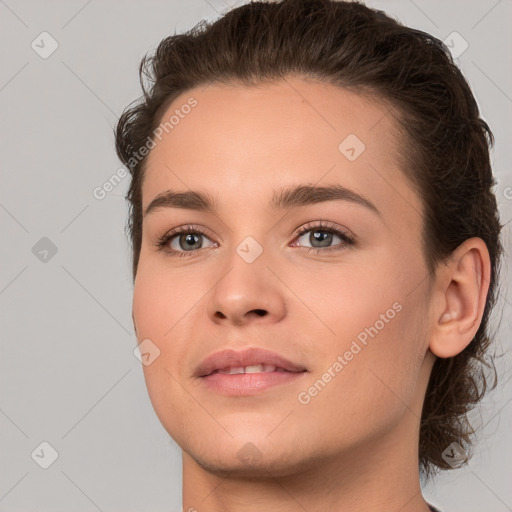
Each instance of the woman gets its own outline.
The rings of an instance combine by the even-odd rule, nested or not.
[[[459,466],[469,458],[471,428],[465,414],[482,397],[486,382],[482,366],[490,343],[487,321],[495,300],[501,251],[500,228],[489,156],[493,135],[481,117],[469,87],[442,42],[359,3],[322,0],[286,0],[273,3],[255,2],[237,7],[216,21],[164,39],[153,56],[142,61],[140,72],[152,81],[140,102],[124,111],[116,130],[116,149],[121,160],[131,170],[129,230],[133,247],[133,316],[148,391],[157,416],[183,452],[183,509],[202,511],[436,511],[422,496],[419,475]]]

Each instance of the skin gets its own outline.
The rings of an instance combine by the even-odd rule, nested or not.
[[[192,89],[179,96],[162,117],[166,119],[193,95],[199,104],[149,152],[143,190],[143,208],[165,190],[208,192],[217,198],[219,209],[215,214],[178,208],[158,208],[144,218],[142,245],[133,298],[133,319],[139,343],[148,338],[160,349],[160,356],[143,368],[150,399],[160,422],[183,451],[183,510],[207,511],[387,511],[416,512],[429,510],[420,490],[417,451],[421,410],[428,380],[435,358],[455,356],[471,341],[480,324],[489,282],[489,258],[484,242],[474,237],[461,245],[430,279],[421,247],[423,204],[398,166],[398,154],[408,148],[392,136],[394,123],[384,103],[328,85],[296,77],[257,87],[211,86]],[[223,348],[264,347],[308,368],[300,382],[270,388],[252,397],[228,397],[207,390],[193,372],[205,357]],[[330,201],[273,213],[267,204],[274,190],[297,184],[324,185],[337,183],[351,189],[371,200],[381,213],[347,201]],[[297,394],[315,384],[366,327],[372,326],[396,301],[403,307],[307,405],[299,402]],[[207,230],[202,247],[181,258],[157,249],[155,240],[172,229],[189,223]],[[340,250],[315,254],[308,234],[297,237],[297,229],[326,220],[356,236],[356,243],[350,247],[335,236],[330,244]],[[350,134],[356,134],[367,148],[352,162],[337,149],[338,145]],[[264,250],[253,263],[246,262],[235,250],[246,236],[252,236]],[[251,463],[238,454],[250,447],[256,455]],[[185,253],[177,235],[171,247]]]

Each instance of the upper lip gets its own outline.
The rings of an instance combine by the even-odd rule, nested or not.
[[[277,353],[260,348],[253,347],[238,351],[231,349],[226,349],[212,354],[205,358],[196,369],[195,377],[201,377],[209,375],[216,370],[221,370],[230,367],[243,367],[260,364],[266,364],[275,366],[291,372],[301,372],[307,370],[302,366],[292,362]]]

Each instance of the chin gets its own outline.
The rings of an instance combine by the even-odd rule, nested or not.
[[[209,453],[194,453],[194,451],[187,451],[187,456],[192,458],[203,470],[223,478],[229,475],[230,479],[243,478],[249,478],[265,480],[270,478],[283,477],[290,477],[302,473],[312,462],[301,459],[292,446],[289,451],[271,452],[265,455],[250,442],[240,448],[234,446],[232,451],[227,449],[217,450],[214,454],[210,448]]]

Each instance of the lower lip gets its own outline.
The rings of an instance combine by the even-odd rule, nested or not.
[[[215,373],[201,378],[201,380],[209,390],[222,394],[232,396],[242,396],[253,395],[274,386],[286,384],[290,384],[302,378],[306,372],[284,372],[279,372],[251,373],[229,374]]]

